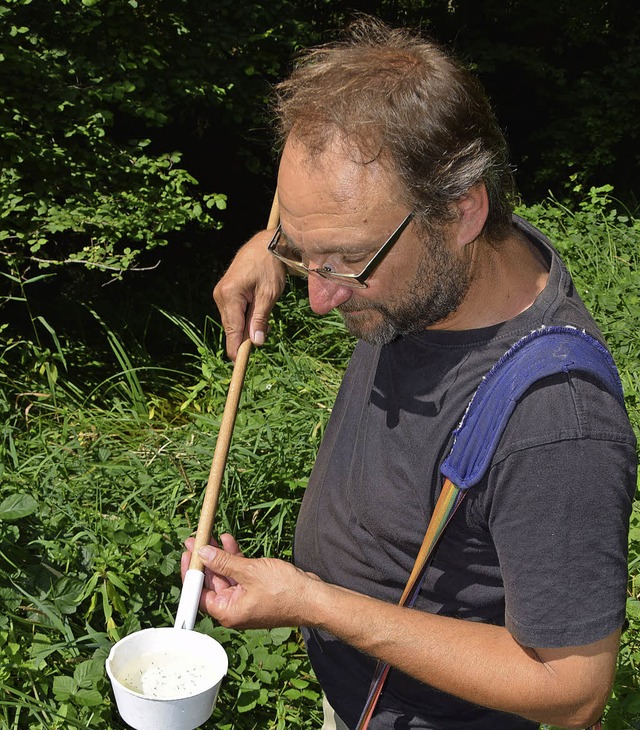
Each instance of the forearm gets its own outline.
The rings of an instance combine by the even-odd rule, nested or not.
[[[241,629],[299,625],[322,629],[360,650],[384,661],[428,685],[480,705],[530,718],[534,721],[582,729],[595,721],[604,708],[615,668],[619,632],[587,645],[562,649],[531,649],[521,646],[505,628],[440,616],[391,604],[326,583],[286,562],[269,558],[247,559],[223,550],[207,547],[200,550],[200,555],[212,575],[225,576],[234,582],[223,589],[206,590],[203,595],[202,607],[225,626]]]
[[[535,721],[565,726],[584,727],[592,722],[599,714],[608,694],[606,684],[599,697],[592,691],[593,657],[580,657],[577,649],[566,651],[571,658],[572,671],[568,673],[554,660],[545,662],[532,650],[520,645],[505,628],[430,614],[389,604],[323,583],[313,583],[303,608],[307,616],[303,622],[325,630],[358,649],[386,662],[426,684],[477,704],[524,716]]]

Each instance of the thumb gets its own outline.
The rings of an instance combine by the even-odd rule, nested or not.
[[[238,581],[237,575],[240,570],[240,563],[246,559],[223,550],[208,545],[202,547],[198,550],[198,554],[206,567],[216,574]]]
[[[249,315],[249,335],[251,340],[254,345],[260,346],[264,344],[267,335],[269,331],[269,320],[272,304],[270,303],[264,308],[257,308],[255,305],[251,307]]]

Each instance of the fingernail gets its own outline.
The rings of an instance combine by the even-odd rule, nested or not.
[[[265,340],[265,333],[259,330],[254,333],[254,344],[260,346],[264,344]]]
[[[204,546],[198,549],[198,554],[202,560],[207,561],[212,560],[215,556],[215,548],[208,546]]]

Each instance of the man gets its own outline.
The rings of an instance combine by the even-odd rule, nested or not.
[[[200,606],[224,625],[239,628],[301,625],[311,661],[327,698],[327,726],[356,728],[377,658],[393,666],[369,728],[461,728],[525,730],[543,723],[580,728],[597,721],[611,688],[625,603],[627,526],[635,480],[635,442],[624,409],[593,380],[575,373],[547,378],[524,394],[507,426],[486,477],[469,493],[444,534],[414,610],[397,606],[442,483],[438,467],[451,446],[451,434],[484,374],[517,339],[545,324],[571,325],[602,337],[574,290],[569,275],[550,244],[537,230],[510,214],[510,178],[504,141],[484,95],[472,78],[433,44],[364,20],[346,43],[314,50],[279,89],[278,109],[284,143],[278,177],[281,225],[276,232],[260,233],[242,248],[215,292],[232,358],[247,328],[255,344],[263,344],[270,309],[284,287],[286,269],[308,273],[309,303],[317,314],[338,308],[349,331],[360,338],[348,368],[304,498],[295,538],[295,566],[276,559],[244,559],[231,535],[222,535],[222,549],[205,548],[201,554],[209,570]]]

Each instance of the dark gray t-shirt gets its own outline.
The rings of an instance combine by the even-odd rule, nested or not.
[[[445,532],[415,608],[458,618],[506,626],[520,644],[532,647],[583,645],[601,639],[622,625],[624,616],[627,561],[627,526],[635,484],[635,440],[625,412],[596,382],[580,374],[564,374],[543,379],[522,397],[506,428],[486,477],[468,494]],[[399,339],[381,349],[359,342],[349,363],[303,502],[297,526],[294,552],[296,565],[319,575],[324,580],[396,604],[420,546],[442,482],[438,467],[451,448],[451,435],[483,375],[516,340],[544,324],[573,325],[602,338],[573,287],[569,274],[546,239],[534,228],[517,218],[515,222],[544,255],[550,270],[548,283],[530,309],[504,324],[470,331],[426,331]],[[369,730],[394,728],[522,730],[538,727],[533,722],[469,704],[392,669]],[[376,661],[322,631],[303,629],[311,662],[331,704],[349,727],[356,727]]]

